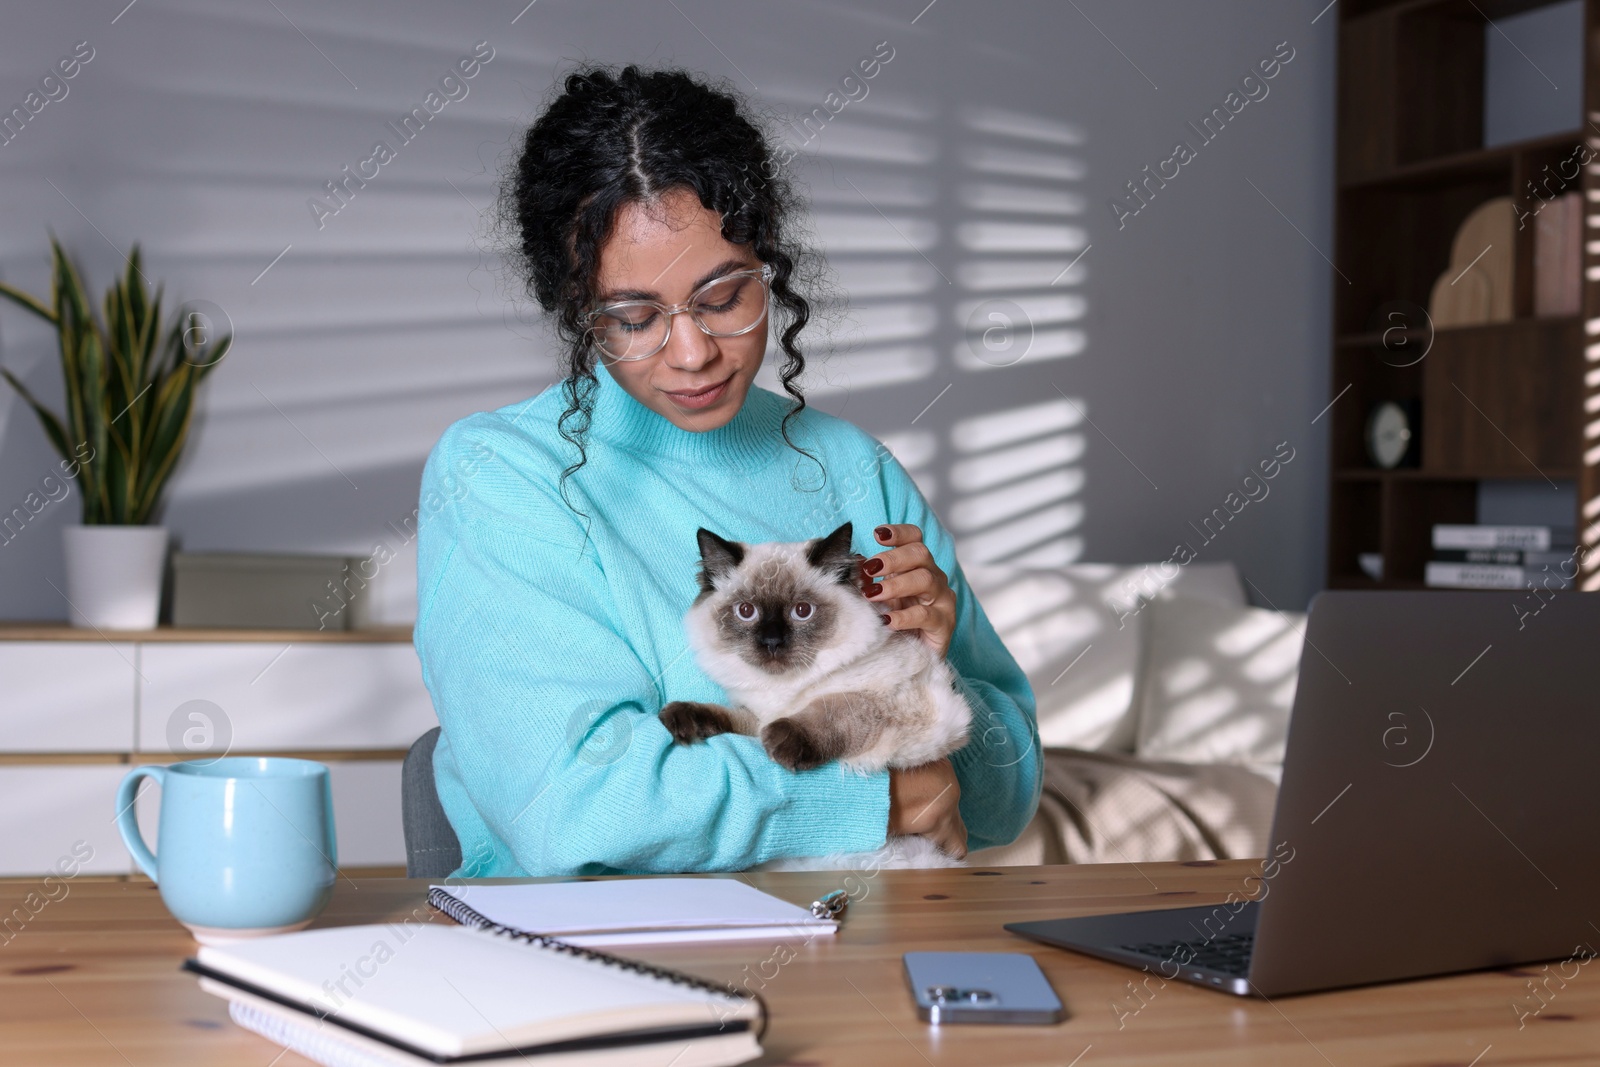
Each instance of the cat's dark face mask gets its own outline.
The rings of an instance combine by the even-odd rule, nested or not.
[[[776,676],[810,666],[836,633],[839,596],[858,595],[853,579],[859,560],[850,550],[852,527],[847,523],[827,536],[808,543],[803,557],[780,559],[754,552],[741,543],[727,541],[704,529],[697,532],[701,553],[701,599],[716,598],[715,615],[719,639],[749,664]]]

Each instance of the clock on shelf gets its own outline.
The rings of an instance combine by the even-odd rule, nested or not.
[[[1419,427],[1419,406],[1415,400],[1400,401],[1389,400],[1379,402],[1372,407],[1366,422],[1363,439],[1369,457],[1376,466],[1385,469],[1417,466],[1419,461],[1420,432]]]

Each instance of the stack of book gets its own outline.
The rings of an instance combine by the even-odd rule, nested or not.
[[[1576,569],[1574,529],[1537,525],[1436,524],[1432,531],[1433,558],[1425,566],[1425,582],[1429,587],[1456,588],[1522,589],[1532,586],[1543,589],[1569,588]]]

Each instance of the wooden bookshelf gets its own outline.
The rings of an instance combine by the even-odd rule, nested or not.
[[[1600,191],[1600,166],[1592,163],[1564,185],[1552,174],[1582,145],[1600,154],[1600,125],[1488,148],[1483,146],[1485,21],[1544,7],[1546,0],[1346,0],[1339,5],[1340,24],[1333,320],[1329,466],[1330,489],[1327,582],[1331,588],[1421,588],[1434,523],[1476,521],[1478,482],[1493,479],[1576,482],[1579,505],[1573,522],[1593,549],[1581,503],[1600,495],[1600,465],[1585,459],[1585,426],[1600,415],[1600,372],[1586,382],[1586,325],[1600,310],[1600,284],[1589,275],[1600,261],[1586,221],[1582,316],[1534,317],[1532,222],[1515,231],[1512,321],[1435,330],[1424,313],[1433,284],[1448,264],[1456,228],[1483,201],[1508,194],[1522,212],[1539,208],[1529,183],[1548,179],[1545,192],[1582,191],[1588,211]],[[1417,405],[1421,438],[1417,466],[1381,471],[1368,458],[1362,437],[1372,407],[1386,399]],[[1585,0],[1583,105],[1588,116],[1600,117],[1600,0]],[[1384,581],[1375,581],[1360,570],[1357,556],[1370,551],[1384,557]]]

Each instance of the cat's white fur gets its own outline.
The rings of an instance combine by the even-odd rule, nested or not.
[[[882,716],[882,733],[871,747],[839,761],[851,769],[867,775],[891,767],[908,769],[948,755],[966,742],[972,715],[947,662],[913,632],[892,630],[883,623],[880,611],[853,586],[819,579],[808,593],[818,602],[827,601],[840,627],[808,667],[777,676],[752,664],[718,640],[715,615],[727,598],[714,594],[697,602],[685,618],[689,643],[703,671],[725,689],[736,707],[754,718],[752,736],[770,722],[799,713],[826,696],[850,697]],[[793,573],[813,571],[805,557],[807,542],[749,545],[740,568],[780,567]]]
[[[797,715],[827,699],[849,701],[845,716],[871,716],[877,733],[866,747],[840,758],[841,764],[864,775],[888,768],[911,768],[948,755],[966,743],[972,714],[949,664],[914,632],[893,630],[884,624],[880,609],[863,596],[856,585],[843,583],[813,567],[806,557],[810,542],[747,545],[737,571],[787,572],[791,576],[804,576],[807,597],[833,611],[837,629],[808,665],[777,674],[747,661],[719,632],[717,617],[737,595],[738,584],[703,595],[688,612],[685,622],[689,643],[702,669],[728,692],[736,730],[757,737],[768,723]],[[962,866],[923,836],[893,836],[876,852],[779,859],[759,866],[764,870],[819,870]]]

